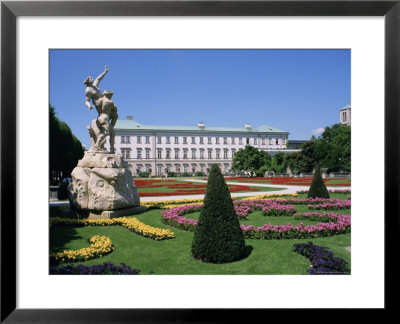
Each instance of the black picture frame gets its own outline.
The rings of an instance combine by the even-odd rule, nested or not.
[[[1,1],[1,8],[1,322],[10,323],[83,323],[173,322],[177,323],[218,322],[226,322],[240,315],[248,315],[251,310],[251,318],[256,319],[263,310],[216,309],[212,310],[178,309],[16,309],[16,189],[16,53],[16,20],[18,16],[385,16],[385,151],[384,155],[385,167],[384,177],[385,199],[385,310],[391,310],[396,306],[394,298],[399,278],[394,275],[394,257],[399,254],[391,239],[399,235],[399,161],[400,149],[399,144],[400,64],[400,0],[384,1],[350,1],[318,0],[310,1],[262,0],[258,1],[112,1],[96,2],[95,7],[91,1]]]

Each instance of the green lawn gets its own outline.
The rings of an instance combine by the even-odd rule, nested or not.
[[[191,257],[191,245],[193,233],[180,230],[161,223],[161,210],[155,209],[136,216],[139,220],[148,225],[161,228],[169,228],[176,234],[174,239],[159,241],[148,239],[133,233],[119,226],[90,226],[86,227],[64,226],[53,226],[50,230],[50,241],[51,251],[55,252],[72,249],[78,249],[89,245],[87,241],[92,235],[105,235],[111,238],[116,250],[102,258],[78,263],[88,265],[98,264],[107,261],[117,264],[123,262],[132,267],[142,269],[141,274],[153,273],[158,274],[305,274],[309,266],[308,260],[291,250],[294,243],[311,241],[315,244],[330,247],[336,256],[343,258],[350,262],[350,253],[344,248],[351,245],[351,234],[347,234],[315,239],[289,240],[246,240],[247,257],[237,262],[222,264],[212,264],[199,262]],[[280,224],[297,223],[292,217],[265,217],[259,212],[255,212],[249,215],[248,220],[242,220],[241,223],[259,225],[266,223]],[[296,206],[297,212],[303,212],[308,208],[305,206]],[[197,217],[199,213],[194,213],[185,216],[190,217]],[[350,210],[344,210],[340,213],[350,214]],[[336,194],[343,199],[348,195]],[[303,221],[304,224],[315,223]],[[53,209],[52,216],[57,213]]]

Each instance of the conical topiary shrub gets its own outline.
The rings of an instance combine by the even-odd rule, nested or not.
[[[322,179],[321,172],[319,167],[317,167],[313,176],[312,182],[308,192],[308,198],[330,198],[329,193],[325,184]]]
[[[233,203],[226,183],[218,166],[213,164],[209,173],[208,182],[204,201],[204,205],[199,218],[198,224],[196,227],[192,244],[192,253],[193,257],[205,262],[218,263],[232,262],[241,258],[244,252],[245,244],[243,233],[240,227],[239,220],[234,209]]]

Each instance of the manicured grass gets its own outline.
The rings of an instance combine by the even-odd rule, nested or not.
[[[350,262],[351,254],[344,248],[351,245],[351,234],[347,234],[313,239],[265,240],[246,240],[247,257],[236,262],[223,264],[217,264],[203,263],[192,258],[191,254],[192,232],[183,231],[161,223],[161,210],[155,209],[136,216],[142,223],[159,228],[168,228],[176,234],[174,239],[159,241],[148,239],[133,233],[119,226],[88,226],[84,227],[68,226],[52,226],[50,232],[50,241],[51,251],[55,252],[72,249],[80,249],[89,245],[88,239],[95,235],[104,235],[110,237],[115,248],[113,252],[101,258],[79,263],[86,265],[99,264],[108,261],[117,264],[123,262],[132,267],[142,269],[141,274],[153,273],[158,274],[305,274],[309,266],[308,260],[292,250],[294,243],[307,242],[312,241],[315,245],[328,246],[335,255]],[[293,217],[270,217],[262,216],[260,212],[255,212],[249,215],[248,220],[241,220],[241,224],[248,224],[261,225],[266,223],[281,224],[296,223]],[[332,198],[346,199],[348,195],[338,194],[331,194]],[[307,212],[307,207],[296,205],[297,212]],[[350,214],[350,210],[335,211],[335,213]],[[187,214],[187,217],[196,217],[198,213]],[[318,223],[302,221],[305,225]]]

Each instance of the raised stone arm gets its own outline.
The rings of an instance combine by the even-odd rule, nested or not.
[[[100,82],[104,77],[107,73],[109,69],[108,65],[107,67],[106,65],[104,72],[99,75],[95,80],[93,84],[96,86],[98,86]]]

